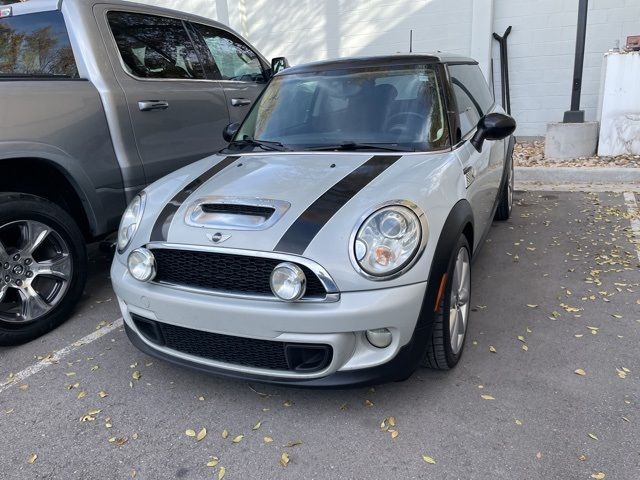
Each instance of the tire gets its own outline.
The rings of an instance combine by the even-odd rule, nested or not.
[[[440,370],[448,370],[456,366],[460,359],[463,351],[470,310],[471,279],[470,258],[471,249],[465,235],[461,235],[458,240],[449,260],[445,285],[438,311],[434,315],[434,319],[431,337],[427,343],[426,352],[422,363],[424,367]],[[453,319],[457,319],[455,330],[459,333],[453,336],[456,346],[452,341],[451,328]],[[459,263],[465,264],[463,272],[455,270]],[[458,288],[458,283],[462,284],[462,289]]]
[[[0,193],[0,346],[18,345],[34,339],[50,331],[61,324],[68,318],[83,292],[87,275],[87,257],[84,237],[74,220],[59,206],[41,197],[19,193]]]
[[[513,204],[514,174],[513,157],[511,154],[507,159],[507,163],[506,167],[508,168],[504,183],[501,188],[499,203],[494,218],[498,221],[505,221],[509,219],[511,215]]]

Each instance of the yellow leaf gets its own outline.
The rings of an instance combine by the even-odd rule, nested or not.
[[[64,374],[68,377],[74,376],[77,374],[74,372],[67,372]]]
[[[252,430],[256,430],[260,428],[261,427],[261,423],[263,422],[260,421],[254,425],[252,429]]]
[[[287,467],[290,461],[289,455],[287,452],[283,452],[280,458],[280,463],[283,467]]]
[[[605,479],[606,474],[602,472],[598,472],[591,475],[591,479],[592,478],[596,480],[601,480]]]
[[[492,353],[497,353],[497,351],[495,347],[493,346],[489,346],[489,351]]]
[[[522,350],[527,351],[528,351],[528,346],[526,345],[522,345]]]
[[[481,395],[481,398],[485,400],[495,400],[495,398],[493,396],[485,394]]]
[[[283,403],[283,406],[287,407],[291,407],[293,404],[293,402],[289,400],[288,400]]]
[[[218,480],[222,480],[225,475],[226,471],[225,467],[220,467],[218,474]]]
[[[399,433],[397,430],[393,430],[391,433],[391,438],[394,439],[398,437]]]
[[[134,371],[132,375],[133,379],[138,380],[141,378],[142,374],[138,371]]]
[[[27,463],[32,464],[35,462],[38,457],[39,456],[35,453],[31,453],[28,458],[27,461]]]
[[[436,465],[436,461],[431,457],[426,455],[422,455],[423,460],[428,464]]]
[[[197,441],[201,441],[202,440],[206,437],[207,433],[206,428],[203,427],[198,433],[196,439],[197,437]]]
[[[228,438],[229,434],[229,432],[225,429],[222,433],[222,438],[224,439]]]
[[[519,338],[517,339],[524,343],[525,342],[527,341],[525,340],[524,336],[520,335],[516,338]]]
[[[530,308],[536,308],[539,306],[536,304],[528,304],[526,305]]]
[[[586,374],[586,373],[583,369],[579,368],[575,370],[574,373],[581,376],[585,376]]]
[[[194,437],[196,436],[196,432],[192,429],[187,429],[185,432],[186,436],[190,437]]]
[[[77,397],[79,399],[84,398],[87,394],[87,392],[86,391],[83,391],[79,392],[79,393]]]
[[[20,390],[25,391],[29,388],[29,385],[27,384],[22,384],[24,385],[20,385],[19,388]]]
[[[101,391],[97,394],[101,397],[99,398],[104,398],[108,396],[108,392],[107,394],[105,391]]]
[[[396,425],[396,420],[394,416],[392,416],[388,418],[388,422],[390,426],[395,427]]]
[[[598,440],[598,438],[595,434],[591,433],[588,433],[588,435],[591,439],[596,440]]]
[[[520,426],[524,423],[520,420],[516,419],[515,421],[516,425]]]
[[[271,443],[273,442],[273,438],[269,436],[265,436],[263,440],[264,440],[264,443]]]
[[[574,336],[577,338],[579,338],[583,337],[583,334],[575,334]]]
[[[364,401],[366,407],[373,407],[374,405],[374,403],[367,399],[366,401],[365,399],[365,403]]]
[[[210,467],[215,467],[218,465],[219,461],[218,457],[212,456],[208,462],[207,461],[207,466]]]
[[[232,441],[233,443],[237,443],[241,442],[244,436],[245,435],[237,435]]]

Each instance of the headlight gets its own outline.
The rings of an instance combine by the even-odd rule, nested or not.
[[[423,214],[418,207],[407,202],[381,207],[365,219],[353,236],[352,253],[351,257],[355,268],[366,277],[379,280],[386,279],[400,274],[414,261],[426,242],[427,235],[426,222]]]
[[[270,284],[272,292],[280,299],[288,302],[292,302],[300,299],[304,294],[306,290],[306,276],[300,267],[292,263],[285,262],[276,266],[272,272],[270,279]]]
[[[117,245],[118,252],[121,253],[128,247],[138,228],[143,214],[146,199],[146,195],[142,192],[134,198],[134,199],[127,208],[124,213],[119,227]]]
[[[144,282],[150,281],[155,277],[156,271],[156,265],[154,255],[147,249],[143,248],[139,248],[134,250],[129,254],[127,262],[129,273],[137,280]]]

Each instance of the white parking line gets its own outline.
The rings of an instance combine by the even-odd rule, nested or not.
[[[640,211],[637,204],[634,193],[630,192],[625,192],[624,197],[627,208],[632,219],[630,219],[632,232],[636,239],[638,243],[636,245],[636,253],[640,262]]]
[[[63,358],[67,356],[83,346],[93,342],[115,330],[123,326],[123,319],[119,318],[111,323],[82,338],[74,343],[56,351],[48,357],[36,363],[13,375],[11,379],[4,383],[0,384],[0,393],[25,380],[29,377],[50,366],[58,363]]]

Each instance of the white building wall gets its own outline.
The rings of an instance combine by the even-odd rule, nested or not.
[[[409,51],[409,30],[414,30],[413,51],[430,51],[439,50],[475,56],[482,64],[487,57],[481,59],[478,50],[492,44],[496,98],[500,99],[499,49],[496,42],[476,39],[486,28],[478,28],[478,22],[490,27],[481,13],[491,6],[491,0],[139,0],[145,3],[188,11],[219,20],[229,25],[251,41],[266,57],[287,56],[292,64],[343,56],[384,54]],[[570,105],[578,0],[493,0],[493,31],[502,34],[508,25],[514,26],[509,41],[509,55],[512,112],[518,123],[517,135],[544,135],[547,123],[562,120],[563,113]],[[596,120],[603,54],[619,41],[623,46],[627,35],[640,34],[640,0],[590,0],[581,107],[585,110],[587,120]]]

